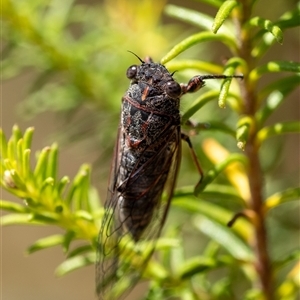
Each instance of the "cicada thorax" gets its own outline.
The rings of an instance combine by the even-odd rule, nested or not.
[[[138,80],[133,80],[131,85],[127,92],[123,98],[120,133],[121,133],[121,142],[120,167],[117,191],[118,191],[118,218],[125,230],[129,231],[134,240],[139,240],[152,219],[154,212],[160,204],[162,193],[168,177],[174,153],[179,142],[180,131],[179,98],[170,98],[165,92],[167,82],[174,81],[169,73],[162,65],[151,63],[152,67],[146,66],[144,71],[142,64],[137,74]]]

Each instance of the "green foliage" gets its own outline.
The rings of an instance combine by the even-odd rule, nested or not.
[[[176,297],[180,299],[295,299],[299,285],[299,250],[288,249],[276,256],[272,251],[283,239],[271,240],[267,249],[267,236],[274,235],[285,225],[277,222],[279,228],[270,228],[269,221],[275,218],[270,212],[293,205],[300,196],[300,188],[292,186],[282,178],[282,190],[276,186],[274,176],[268,173],[263,163],[274,151],[268,144],[270,136],[280,144],[280,136],[300,131],[299,120],[271,122],[270,118],[288,98],[289,94],[299,87],[300,64],[281,57],[270,62],[265,54],[277,43],[285,45],[283,37],[286,30],[299,25],[299,3],[290,11],[284,12],[278,20],[272,21],[253,14],[253,5],[259,6],[261,1],[209,0],[201,1],[217,9],[215,18],[204,13],[158,1],[116,1],[113,7],[108,0],[95,9],[72,1],[27,1],[4,0],[2,4],[3,31],[6,36],[6,46],[3,52],[3,78],[8,79],[18,75],[24,68],[34,67],[38,74],[21,108],[27,117],[49,110],[69,113],[80,107],[92,107],[89,113],[99,114],[97,128],[104,142],[113,134],[110,126],[103,126],[111,114],[113,120],[118,113],[119,100],[127,84],[123,79],[129,60],[126,50],[132,50],[140,56],[151,55],[156,58],[165,53],[161,61],[171,71],[178,71],[175,75],[190,77],[191,71],[231,75],[244,73],[244,80],[225,80],[221,83],[207,82],[207,88],[181,111],[183,128],[194,132],[201,131],[202,152],[195,137],[197,155],[202,158],[205,175],[201,183],[194,188],[190,182],[197,182],[197,178],[189,167],[187,159],[183,157],[182,174],[174,196],[168,222],[162,237],[157,242],[157,255],[151,259],[143,275],[151,281],[146,300]],[[61,246],[68,258],[55,271],[60,276],[94,262],[98,231],[104,211],[96,191],[90,184],[91,168],[87,165],[82,165],[72,182],[66,175],[58,179],[58,145],[54,144],[37,152],[36,163],[32,163],[31,150],[33,128],[28,128],[24,133],[15,125],[8,140],[1,129],[1,186],[21,200],[20,204],[2,199],[1,208],[9,213],[1,217],[1,225],[53,225],[63,229],[64,233],[41,238],[28,247],[29,254],[51,247]],[[209,63],[204,55],[203,60],[191,59],[187,53],[207,42],[224,46],[230,55],[224,64]],[[163,10],[169,16],[191,25],[196,32],[184,37],[177,26],[162,25],[160,19]],[[74,131],[66,130],[66,135],[70,133],[77,137],[80,129],[93,119],[87,121],[82,118]],[[192,129],[186,124],[190,118],[203,122],[203,109],[208,117],[207,123],[195,123]],[[219,108],[229,107],[225,115],[210,106],[219,97]],[[266,84],[264,77],[278,72],[279,77],[272,77]],[[123,260],[130,249],[130,245],[124,245]],[[266,193],[264,183],[272,188]],[[299,247],[295,241],[291,247]],[[293,73],[284,77],[284,72]],[[83,242],[78,246],[74,241]],[[292,235],[285,240],[292,240]]]
[[[57,144],[44,148],[37,154],[35,166],[31,168],[30,152],[33,128],[29,128],[23,135],[18,127],[14,126],[11,138],[7,141],[2,130],[0,131],[1,143],[1,186],[23,201],[19,204],[9,201],[1,200],[0,208],[11,213],[1,217],[2,226],[15,224],[26,225],[48,225],[57,226],[65,230],[65,234],[55,235],[40,239],[27,248],[28,253],[34,252],[60,245],[71,260],[84,260],[84,266],[94,262],[95,258],[95,248],[99,224],[99,219],[104,213],[96,194],[90,186],[90,166],[82,165],[72,182],[67,176],[57,179],[58,155]],[[71,243],[76,240],[83,240],[84,245],[71,247]],[[76,268],[73,263],[68,270]],[[64,268],[60,265],[59,269]]]
[[[111,98],[111,77],[116,84],[124,75],[119,73],[120,68],[126,70],[127,62],[118,61],[124,65],[115,68],[113,62],[119,54],[128,58],[126,51],[133,48],[141,55],[148,55],[149,47],[153,42],[157,45],[150,55],[157,56],[168,45],[164,36],[168,33],[168,29],[161,28],[158,22],[163,6],[162,0],[154,6],[148,1],[143,1],[138,5],[133,5],[135,1],[119,1],[113,8],[107,0],[103,5],[95,8],[77,4],[73,0],[61,1],[24,1],[4,0],[2,16],[5,23],[4,33],[10,35],[6,47],[8,55],[4,57],[4,66],[2,70],[2,76],[7,79],[15,75],[25,67],[33,67],[40,71],[31,89],[30,97],[26,106],[26,113],[39,113],[44,110],[69,110],[77,106],[81,101],[90,101],[101,108],[113,104],[108,101],[100,100]],[[141,17],[128,19],[123,18],[123,14],[133,14]],[[38,97],[40,106],[36,108],[36,97]],[[149,15],[142,14],[144,10],[149,10]],[[136,37],[140,37],[140,43],[135,43]],[[148,36],[153,30],[152,41]],[[145,31],[146,35],[140,34]],[[51,95],[47,96],[50,91]]]

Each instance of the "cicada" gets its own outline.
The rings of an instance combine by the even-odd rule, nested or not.
[[[187,93],[195,92],[205,85],[205,79],[236,77],[241,77],[241,75],[228,76],[222,75],[213,75],[195,76],[186,84],[179,84],[173,77],[174,73],[170,73],[162,64],[153,62],[151,58],[146,58],[144,61],[137,56],[141,63],[140,65],[133,65],[128,68],[126,75],[131,82],[129,87],[122,99],[120,122],[111,170],[104,217],[99,235],[98,248],[98,257],[96,267],[96,288],[99,299],[112,300],[123,298],[136,283],[141,276],[155,248],[155,242],[159,236],[165,222],[170,205],[180,164],[181,152],[181,139],[185,139],[192,150],[192,145],[188,137],[181,132],[180,119],[180,97]],[[162,195],[165,190],[167,197],[163,202]],[[198,168],[201,174],[200,165],[197,163]]]

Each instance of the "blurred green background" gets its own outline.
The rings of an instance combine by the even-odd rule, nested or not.
[[[12,1],[4,0],[4,9],[2,13],[2,64],[1,127],[8,136],[16,122],[22,129],[35,126],[34,151],[58,140],[60,149],[60,174],[74,176],[81,164],[86,162],[93,165],[93,184],[98,188],[101,199],[105,200],[107,180],[110,168],[110,161],[117,130],[121,98],[130,83],[124,74],[129,65],[138,63],[135,57],[126,51],[132,51],[141,57],[150,56],[157,61],[180,40],[199,30],[193,26],[173,19],[164,13],[165,1],[135,1],[131,0],[105,1],[45,1],[40,0]],[[24,259],[24,249],[39,238],[61,230],[53,228],[10,226],[1,229],[2,275],[2,300],[29,299],[60,299],[69,300],[94,299],[94,266],[84,268],[57,280],[53,274],[54,268],[65,259],[60,247],[38,252]],[[299,185],[299,135],[292,135],[270,140],[263,158],[264,169],[268,169],[266,180],[272,177],[272,185],[265,186],[267,195],[284,187]],[[270,239],[276,241],[274,249],[269,249],[277,256],[288,247],[300,246],[299,233],[299,206],[295,203],[271,211],[270,228],[276,227],[281,229],[271,231]],[[283,46],[276,44],[261,62],[273,59],[299,61],[299,27],[285,32]],[[194,47],[182,54],[180,58],[199,58],[219,63],[229,55],[226,49],[214,42]],[[299,120],[299,87],[268,121],[272,125],[278,120]],[[273,2],[271,10],[269,1],[263,0],[257,8],[260,15],[272,20],[296,5],[297,1],[285,0]],[[191,182],[190,178],[198,178],[187,148],[183,146],[184,156],[178,185]],[[216,105],[208,105],[198,114],[202,121],[214,119],[229,120],[232,116],[229,111],[216,110]],[[199,11],[214,15],[217,9],[197,1],[174,1],[168,3],[194,8]],[[202,139],[211,135],[210,131],[192,138],[195,149],[200,149]],[[175,75],[178,80],[186,82],[197,71],[185,71]],[[186,108],[196,95],[190,95],[182,100],[182,110]],[[268,82],[277,74],[265,76],[261,84]],[[3,199],[13,199],[5,191],[1,191]],[[14,2],[15,11],[7,9]],[[178,213],[173,208],[170,219]],[[201,251],[202,243],[197,248]],[[227,142],[220,137],[221,142]]]

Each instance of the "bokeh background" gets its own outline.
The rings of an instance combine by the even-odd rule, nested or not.
[[[72,109],[66,110],[63,103],[58,103],[57,99],[53,98],[54,106],[37,101],[39,88],[37,80],[43,73],[46,62],[36,60],[36,67],[28,62],[31,58],[24,42],[20,40],[18,53],[12,60],[24,60],[23,66],[8,72],[5,66],[1,84],[1,126],[8,137],[13,125],[18,124],[23,131],[32,125],[35,129],[33,144],[36,151],[58,140],[60,148],[60,175],[74,176],[82,163],[93,164],[93,183],[99,190],[100,197],[104,200],[110,161],[118,120],[118,109],[122,95],[129,83],[125,75],[128,66],[136,63],[136,59],[126,51],[130,50],[142,57],[149,55],[158,60],[176,43],[192,32],[198,32],[196,28],[168,17],[163,11],[164,1],[81,1],[72,3],[94,11],[93,19],[90,23],[92,51],[90,57],[80,58],[80,63],[86,62],[88,71],[94,63],[96,72],[100,65],[99,89],[91,93],[99,93],[98,97],[89,96],[86,91],[70,91],[66,96]],[[61,300],[71,300],[94,299],[94,266],[79,270],[59,279],[54,276],[54,268],[64,260],[64,255],[59,247],[37,252],[29,256],[24,254],[27,247],[39,238],[61,232],[53,227],[38,227],[10,226],[1,228],[1,277],[0,296],[1,300]],[[281,153],[280,160],[272,171],[279,186],[283,178],[297,185],[299,181],[299,136],[295,135],[281,138],[281,147],[276,146]],[[299,29],[291,29],[284,33],[284,46],[276,45],[264,60],[278,59],[299,61]],[[269,122],[273,123],[277,120],[299,119],[299,88],[289,98]],[[259,6],[260,13],[264,18],[275,19],[284,11],[296,5],[297,1],[283,0],[272,2],[272,10],[268,0],[262,0]],[[206,56],[208,61],[220,62],[227,54],[223,48],[210,45],[198,46],[185,53],[186,57]],[[167,2],[189,7],[214,15],[217,10],[197,1],[174,1]],[[66,69],[62,68],[61,72],[50,80],[54,84],[64,82],[71,86],[76,79],[74,74],[69,75]],[[275,211],[282,219],[286,219],[284,213],[290,216],[290,226],[297,226],[297,213],[300,207],[295,205],[296,211],[289,208],[281,212]],[[71,26],[73,45],[84,35],[81,28],[75,24]],[[35,16],[35,3],[44,2],[44,10],[52,1],[28,1],[27,7],[31,7]],[[64,99],[57,89],[54,93],[50,85],[44,93]],[[9,199],[19,202],[10,195],[1,189],[1,199]],[[10,38],[2,35],[2,51],[9,44]],[[83,101],[78,107],[69,99],[73,92],[76,101]],[[8,29],[5,15],[2,21],[5,28],[4,33],[13,32]],[[286,242],[284,232],[278,238],[282,240],[283,247]],[[68,56],[72,54],[73,48],[65,49]],[[24,57],[19,57],[21,48],[24,47]],[[99,53],[94,52],[98,42]],[[88,26],[83,32],[89,32]]]

